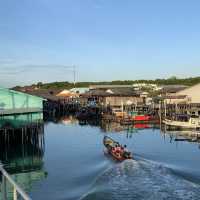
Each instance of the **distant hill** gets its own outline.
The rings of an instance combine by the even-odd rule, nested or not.
[[[90,85],[99,85],[97,84],[104,85],[130,85],[136,83],[145,83],[161,85],[183,85],[190,86],[200,83],[200,77],[193,77],[189,78],[181,79],[175,77],[171,77],[167,79],[143,80],[123,80],[125,81],[119,80],[108,82],[78,82],[76,83],[76,87],[87,87]],[[37,87],[41,89],[61,89],[65,88],[66,89],[70,89],[74,87],[74,84],[70,82],[59,82],[45,83],[39,82],[39,83],[31,85],[32,86],[26,86],[24,87],[28,87],[32,88]],[[19,86],[17,86],[13,89],[20,88],[22,88]]]

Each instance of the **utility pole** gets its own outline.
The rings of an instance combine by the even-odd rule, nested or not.
[[[74,81],[74,88],[76,84],[76,67],[77,66],[73,65],[73,69]]]

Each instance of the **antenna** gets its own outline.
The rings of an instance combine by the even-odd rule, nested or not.
[[[73,69],[74,77],[74,88],[76,84],[76,67],[77,66],[73,65]]]

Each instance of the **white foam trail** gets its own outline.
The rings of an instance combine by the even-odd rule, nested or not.
[[[198,200],[200,195],[200,186],[179,176],[175,175],[172,171],[161,164],[149,161],[144,160],[134,161],[128,160],[110,169],[105,171],[96,181],[91,191],[81,199],[93,199],[102,200],[106,199],[119,200],[123,199],[130,200],[136,199],[139,200],[147,199],[154,200],[158,199],[161,200],[167,199],[194,200]],[[106,198],[103,197],[106,196]]]

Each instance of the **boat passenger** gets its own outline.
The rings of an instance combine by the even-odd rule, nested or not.
[[[131,156],[131,154],[129,150],[128,150],[126,145],[124,145],[124,149],[123,156],[126,158],[130,158]]]
[[[121,153],[122,151],[121,146],[117,146],[116,149],[117,153]]]
[[[121,158],[121,154],[120,153],[116,153],[116,156],[120,159]]]
[[[126,145],[124,145],[123,150],[124,148],[124,152],[129,152],[129,150],[128,150]]]
[[[113,153],[116,153],[117,149],[117,147],[113,147],[112,150]]]

